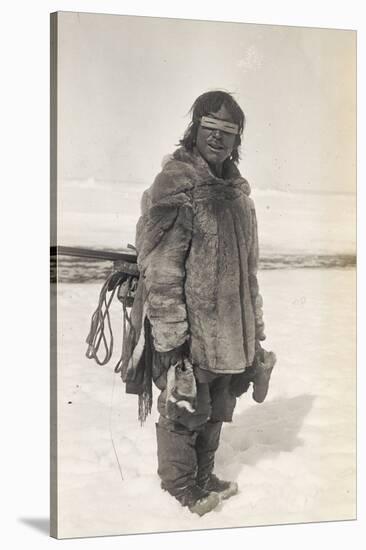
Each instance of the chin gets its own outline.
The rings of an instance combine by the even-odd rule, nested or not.
[[[221,153],[216,154],[209,150],[205,156],[205,157],[208,162],[216,164],[217,163],[223,163],[224,161],[227,157]]]

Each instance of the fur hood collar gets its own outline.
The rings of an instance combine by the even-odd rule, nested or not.
[[[210,184],[223,185],[240,189],[245,195],[249,196],[251,192],[250,186],[247,180],[241,176],[240,172],[236,165],[232,160],[228,159],[224,162],[223,173],[223,179],[214,175],[205,159],[200,155],[196,149],[192,152],[187,150],[183,147],[179,147],[173,154],[164,157],[162,163],[163,170],[166,171],[177,169],[178,165],[184,171],[191,172],[193,170],[196,174],[190,174],[191,178],[195,175],[194,179],[201,185]],[[192,168],[190,171],[188,167]]]

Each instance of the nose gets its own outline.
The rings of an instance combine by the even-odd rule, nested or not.
[[[221,139],[222,135],[222,131],[221,130],[216,128],[217,129],[213,129],[212,135],[217,139]]]

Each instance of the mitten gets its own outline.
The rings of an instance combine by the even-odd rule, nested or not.
[[[192,365],[187,358],[170,366],[167,374],[166,397],[166,408],[168,417],[172,419],[178,418],[183,408],[190,413],[194,412],[196,407],[197,389],[196,382]]]
[[[271,351],[267,352],[264,348],[260,348],[256,353],[254,362],[253,391],[252,398],[258,403],[262,403],[267,396],[271,374],[276,361],[276,355]]]
[[[153,379],[157,387],[162,390],[166,387],[167,374],[169,369],[174,364],[183,362],[184,357],[188,354],[185,343],[177,348],[170,350],[166,352],[159,352],[154,349],[153,364],[153,372],[152,370]]]

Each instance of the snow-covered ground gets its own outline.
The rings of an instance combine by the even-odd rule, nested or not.
[[[91,314],[97,303],[100,284],[63,284],[58,287],[58,312],[59,362],[58,367],[59,537],[70,537],[179,530],[346,519],[355,518],[355,269],[300,269],[263,271],[260,275],[261,290],[265,301],[265,316],[268,338],[265,347],[276,352],[278,358],[267,399],[262,405],[256,404],[248,393],[238,401],[233,423],[225,425],[216,462],[216,471],[222,477],[237,480],[241,493],[222,504],[214,511],[201,518],[192,514],[160,489],[156,472],[155,411],[142,428],[137,421],[137,397],[126,395],[118,375],[113,374],[113,364],[101,368],[85,357],[85,341]],[[115,304],[113,315],[116,331],[120,322],[119,306]],[[113,447],[114,443],[122,471],[122,481]]]

